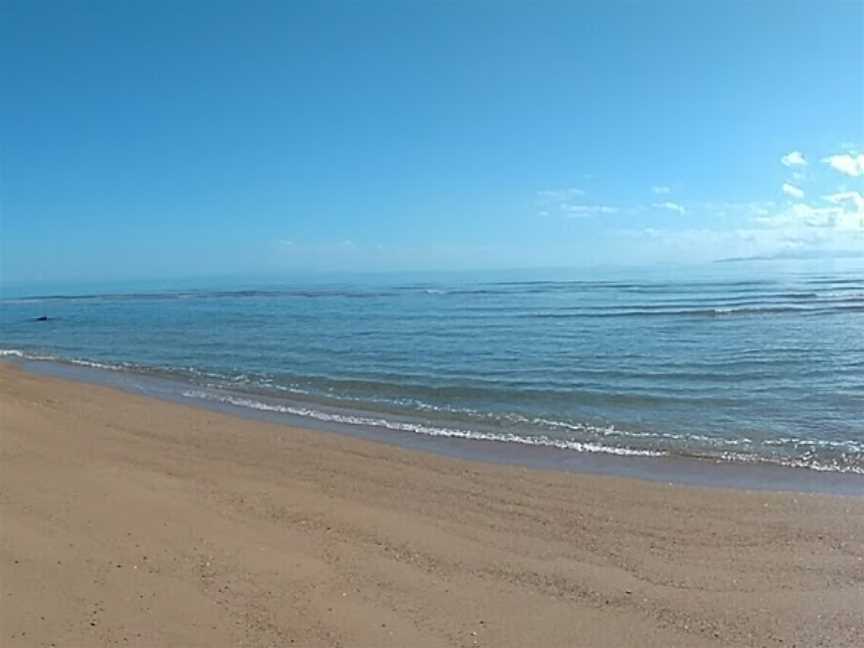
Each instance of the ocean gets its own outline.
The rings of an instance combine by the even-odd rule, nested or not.
[[[0,352],[6,359],[85,367],[124,377],[170,381],[181,401],[203,404],[219,404],[326,427],[386,430],[389,434],[506,443],[510,456],[538,446],[557,453],[698,459],[743,464],[781,465],[818,471],[864,474],[864,266],[791,270],[754,262],[669,271],[547,271],[467,274],[383,275],[360,280],[192,283],[112,290],[85,288],[60,294],[4,293],[0,306]]]

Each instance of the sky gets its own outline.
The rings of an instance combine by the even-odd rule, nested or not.
[[[846,256],[864,253],[864,5],[859,1],[678,1],[606,2],[418,1],[330,2],[56,2],[5,0],[0,21],[0,283],[232,275],[282,276],[294,272],[415,270],[697,263],[740,257]]]

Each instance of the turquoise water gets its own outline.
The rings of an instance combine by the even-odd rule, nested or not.
[[[405,434],[486,439],[574,452],[642,456],[697,456],[736,462],[776,463],[822,470],[864,473],[864,268],[782,272],[766,264],[755,269],[717,266],[702,271],[646,274],[634,271],[590,275],[563,271],[475,275],[386,276],[362,281],[255,283],[117,290],[83,289],[65,294],[5,296],[0,307],[0,353],[8,357],[46,358],[118,371],[170,377],[181,382],[183,398],[309,418],[318,422],[381,428]]]

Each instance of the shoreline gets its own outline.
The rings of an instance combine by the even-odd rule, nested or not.
[[[816,469],[808,467],[681,455],[641,456],[576,450],[483,439],[437,436],[329,421],[323,422],[310,417],[249,408],[222,401],[186,397],[187,392],[201,388],[195,384],[138,372],[84,365],[60,360],[7,356],[0,359],[0,365],[15,366],[35,375],[66,379],[157,399],[163,401],[226,414],[246,420],[268,422],[381,443],[440,456],[502,465],[554,471],[623,477],[677,485],[755,490],[823,493],[839,495],[864,495],[864,474]]]
[[[535,470],[447,458],[344,436],[249,420],[82,383],[36,375],[0,362],[0,458],[0,595],[4,601],[0,621],[4,645],[257,646],[542,646],[643,647],[857,645],[864,628],[864,499],[828,495],[683,487],[617,477]]]

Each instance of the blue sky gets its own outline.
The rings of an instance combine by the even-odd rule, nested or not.
[[[114,279],[239,274],[274,275],[311,270],[467,269],[694,262],[730,257],[864,252],[864,6],[859,2],[442,2],[21,2],[10,0],[0,21],[2,258],[3,281]]]

